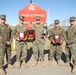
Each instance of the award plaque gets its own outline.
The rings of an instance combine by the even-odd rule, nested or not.
[[[61,44],[61,39],[60,35],[54,35],[53,38],[55,44]]]
[[[21,32],[20,32],[18,36],[20,40],[24,40],[25,38],[25,34]]]

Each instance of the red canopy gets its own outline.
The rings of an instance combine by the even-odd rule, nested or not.
[[[41,16],[41,22],[46,22],[46,11],[43,9],[38,6],[40,5],[34,4],[28,4],[26,7],[20,10],[19,11],[19,15],[21,15],[25,16],[24,21],[25,22],[35,22],[36,21],[35,18],[37,16]]]

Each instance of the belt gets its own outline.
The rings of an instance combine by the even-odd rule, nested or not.
[[[27,41],[19,40],[21,41],[17,40],[16,41],[21,42],[25,42]]]

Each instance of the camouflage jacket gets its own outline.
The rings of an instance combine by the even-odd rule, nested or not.
[[[56,35],[60,35],[63,42],[64,41],[66,40],[66,35],[65,30],[60,27],[59,28],[53,27],[53,28],[49,30],[48,35],[50,35],[50,41],[54,40],[53,39],[53,36]]]
[[[68,44],[72,44],[76,43],[76,26],[75,25],[73,26],[69,26],[67,30],[66,29],[66,33],[67,41],[70,43]]]
[[[19,24],[15,26],[12,32],[12,38],[16,39],[18,36],[18,34],[22,32],[22,33],[26,33],[27,29],[27,27],[23,25]]]
[[[35,29],[35,39],[36,41],[40,41],[40,43],[43,39],[42,40],[42,35],[44,31],[43,25],[41,24],[37,25],[36,23],[32,28],[34,31]]]
[[[4,25],[0,24],[0,43],[4,43],[5,45],[6,42],[10,40],[10,30],[9,26]]]

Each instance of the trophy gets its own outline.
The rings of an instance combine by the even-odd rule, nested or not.
[[[25,33],[21,32],[20,31],[18,36],[20,40],[24,40],[25,38]]]
[[[61,36],[59,35],[54,35],[53,38],[55,44],[61,44]]]

